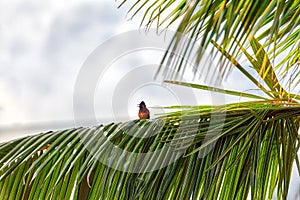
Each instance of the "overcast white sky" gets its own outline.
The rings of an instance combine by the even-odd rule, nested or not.
[[[142,16],[137,17],[130,21],[126,18],[127,6],[117,9],[118,3],[108,0],[95,1],[87,0],[74,0],[70,1],[50,0],[39,1],[35,0],[0,0],[0,141],[44,131],[76,126],[73,122],[73,96],[75,81],[82,66],[92,52],[102,43],[118,34],[138,28]],[[164,91],[161,87],[153,85],[151,87],[145,86],[138,88],[130,93],[130,99],[124,99],[130,106],[123,109],[124,120],[136,118],[136,105],[141,100],[147,99],[150,106],[176,104],[176,99],[172,101],[172,91]],[[155,56],[155,62],[144,54],[136,53],[133,58],[119,59],[115,64],[133,63],[138,66],[160,63],[160,55]],[[241,77],[238,72],[234,72],[224,84],[225,88],[240,89],[252,88],[250,84]],[[119,113],[109,113],[111,105],[95,104],[97,118],[102,118],[103,122],[114,121]],[[200,98],[201,103],[211,102],[211,98],[197,94],[197,102]],[[95,93],[95,102],[99,102],[103,98],[100,93]],[[109,99],[103,102],[109,103]]]
[[[126,9],[117,9],[117,3],[112,1],[88,1],[84,0],[70,1],[48,0],[44,1],[28,0],[0,0],[0,102],[0,128],[1,133],[0,140],[4,133],[1,131],[11,125],[20,124],[33,124],[37,122],[49,122],[66,120],[68,121],[73,119],[73,91],[76,78],[81,66],[91,52],[100,44],[117,33],[130,30],[137,25],[132,22],[127,22],[126,17]]]

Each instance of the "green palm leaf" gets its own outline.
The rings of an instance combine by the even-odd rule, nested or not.
[[[147,8],[142,21],[148,28],[152,25],[154,21],[158,20],[158,28],[164,25],[168,27],[177,20],[180,20],[180,24],[177,29],[177,32],[185,34],[193,40],[199,41],[197,59],[195,60],[200,72],[202,67],[199,64],[204,53],[212,40],[216,41],[223,48],[235,57],[242,51],[240,50],[234,41],[239,41],[240,45],[248,47],[247,40],[256,37],[259,42],[263,43],[264,48],[270,49],[268,53],[277,57],[283,56],[282,60],[287,60],[291,63],[293,59],[300,60],[299,54],[293,52],[299,48],[300,14],[300,0],[294,1],[290,0],[284,1],[280,0],[276,1],[266,1],[262,0],[256,1],[247,0],[239,1],[226,1],[222,0],[206,1],[199,0],[191,1],[184,0],[180,1],[168,1],[158,0],[154,1],[136,1],[128,13],[134,12],[133,16],[143,8]],[[175,35],[167,52],[162,62],[162,66],[166,65],[173,71],[177,71],[183,73],[185,68],[185,63],[181,61],[170,53],[181,48],[185,48],[180,52],[185,52],[183,56],[186,60],[196,55],[189,55],[191,45],[182,46],[178,45],[183,38],[181,36]],[[224,65],[220,65],[225,75],[228,70]],[[167,63],[173,63],[171,67]],[[121,5],[128,1],[124,0]],[[276,58],[272,58],[272,63]],[[214,54],[218,53],[214,50]],[[279,66],[283,67],[283,63]]]
[[[220,199],[243,198],[251,191],[251,196],[255,199],[271,197],[277,187],[278,196],[286,199],[293,160],[298,160],[297,153],[299,146],[298,130],[299,124],[300,107],[294,104],[284,105],[279,102],[261,101],[229,105],[220,109],[197,106],[180,111],[180,115],[170,113],[151,121],[134,121],[91,128],[82,128],[46,133],[35,136],[31,136],[1,145],[0,152],[10,148],[9,153],[0,160],[1,168],[1,188],[0,196],[4,199],[58,199],[62,197],[78,199],[86,198],[93,199],[164,199],[175,198],[188,199],[194,197],[200,199]],[[211,111],[221,116],[226,114],[223,130],[218,127],[218,123],[211,122]],[[145,153],[156,152],[150,156],[137,157],[125,152]],[[41,148],[51,142],[49,149],[41,153]],[[165,147],[175,147],[163,152],[158,151]],[[175,155],[176,160],[164,166]],[[121,149],[120,153],[114,151],[115,146]],[[110,166],[102,164],[110,162]],[[14,192],[9,194],[12,187]],[[211,150],[210,145],[215,145]],[[43,138],[52,138],[47,140]]]

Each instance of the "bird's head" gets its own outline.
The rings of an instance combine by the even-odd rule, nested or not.
[[[139,104],[138,105],[139,108],[143,108],[147,106],[146,105],[144,101],[143,101]]]

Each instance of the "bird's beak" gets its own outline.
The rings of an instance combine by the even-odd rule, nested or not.
[[[137,104],[137,107],[140,107],[140,104]]]

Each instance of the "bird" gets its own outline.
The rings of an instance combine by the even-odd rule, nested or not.
[[[145,102],[143,100],[139,105],[138,103],[139,110],[138,115],[140,119],[150,119],[150,113],[146,106]]]

